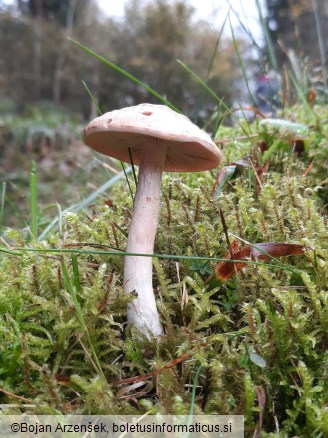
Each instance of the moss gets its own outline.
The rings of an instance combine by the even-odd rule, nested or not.
[[[77,265],[70,253],[22,252],[22,256],[2,255],[0,262],[0,387],[6,391],[33,400],[39,413],[60,412],[99,414],[159,412],[177,414],[189,412],[212,414],[245,414],[246,436],[252,436],[259,420],[259,390],[265,394],[264,420],[262,433],[263,437],[303,436],[327,436],[328,418],[326,407],[328,400],[328,242],[325,177],[328,159],[327,109],[322,107],[322,124],[310,127],[305,137],[307,148],[300,154],[294,153],[284,134],[278,132],[262,133],[256,123],[249,127],[251,134],[248,138],[239,128],[222,130],[226,166],[248,154],[253,161],[246,166],[237,165],[232,178],[223,185],[219,194],[214,191],[218,170],[196,174],[164,175],[160,221],[154,253],[211,257],[221,257],[229,251],[219,212],[222,208],[231,242],[240,238],[245,242],[277,242],[298,243],[307,246],[304,255],[282,259],[280,264],[250,264],[227,282],[221,284],[213,274],[216,261],[154,258],[154,285],[160,312],[168,334],[160,342],[141,338],[130,328],[126,329],[126,307],[129,300],[123,293],[123,260],[122,256],[96,253],[95,249],[124,248],[131,215],[131,201],[124,185],[118,185],[112,190],[110,207],[100,199],[91,219],[87,213],[67,214],[63,236],[53,235],[46,241],[33,244],[39,248],[81,248],[92,252],[77,254]],[[27,247],[22,232],[8,229],[6,238],[12,246]],[[262,141],[279,144],[264,163],[257,145]],[[191,406],[191,393],[196,371],[201,366],[195,401]],[[10,395],[0,395],[1,402],[11,402]],[[67,265],[68,279],[63,270]]]

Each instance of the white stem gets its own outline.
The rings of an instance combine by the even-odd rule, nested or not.
[[[152,254],[154,249],[154,243],[158,222],[160,203],[161,182],[166,153],[166,147],[156,145],[156,139],[152,143],[144,145],[142,150],[139,171],[138,185],[129,232],[126,251],[131,253]],[[129,294],[134,291],[137,293],[137,298],[130,303],[128,309],[127,317],[130,324],[134,324],[139,331],[149,337],[149,330],[156,337],[163,335],[163,329],[160,322],[153,291],[152,278],[152,257],[125,256],[124,269],[124,289],[125,293]]]

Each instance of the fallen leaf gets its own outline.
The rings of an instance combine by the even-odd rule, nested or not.
[[[308,132],[308,128],[306,125],[299,123],[292,122],[288,120],[280,119],[267,118],[265,119],[260,121],[260,124],[259,122],[260,127],[270,127],[276,129],[280,131],[287,131],[299,134],[304,134]]]
[[[275,258],[294,255],[299,255],[303,254],[305,249],[304,245],[298,244],[279,243],[273,242],[255,243],[257,244],[246,246],[240,249],[233,243],[232,247],[233,249],[233,260],[261,260],[266,261],[271,260],[272,257]],[[233,276],[236,272],[242,270],[246,265],[246,263],[240,262],[233,262],[224,260],[219,262],[215,268],[215,273],[217,278],[222,281],[226,281]],[[231,261],[230,253],[226,253],[223,258]]]

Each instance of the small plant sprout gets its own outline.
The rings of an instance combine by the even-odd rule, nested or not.
[[[178,172],[193,172],[206,170],[214,168],[220,163],[221,155],[219,150],[208,134],[201,130],[186,117],[163,105],[141,104],[106,113],[92,121],[84,131],[84,142],[89,146],[99,152],[129,163],[139,165],[138,184],[128,238],[126,252],[134,254],[153,254],[155,237],[158,223],[160,204],[161,181],[163,171]],[[127,317],[130,324],[134,324],[139,331],[148,337],[153,336],[158,337],[164,334],[158,313],[152,285],[152,257],[126,255],[124,266],[124,290],[126,294],[137,293],[136,298],[129,304]]]

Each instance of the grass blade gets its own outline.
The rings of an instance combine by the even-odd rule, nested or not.
[[[219,105],[223,105],[226,110],[230,110],[224,102],[223,98],[220,98],[205,82],[201,79],[185,64],[180,60],[176,60],[183,68],[187,73],[191,75],[194,80],[198,83],[215,99]]]
[[[207,83],[209,79],[211,71],[213,67],[216,56],[220,43],[223,32],[229,15],[229,11],[225,18],[220,30],[209,62],[207,70],[205,82]],[[199,97],[197,103],[195,107],[195,115],[194,119],[196,124],[197,124],[198,117],[200,108],[204,99],[204,91],[206,90],[202,90],[202,92]]]
[[[124,164],[122,161],[120,162],[122,167],[123,171],[128,187],[129,191],[132,201],[133,205],[134,203],[134,196],[131,185],[129,179],[127,175],[127,172]],[[131,168],[133,172],[134,176],[135,174],[135,169],[133,165],[132,164]]]
[[[142,87],[148,91],[152,95],[175,111],[181,113],[179,109],[173,105],[166,99],[149,86],[122,68],[98,54],[93,51],[82,44],[70,38],[67,39],[75,44],[87,53],[92,56],[104,63],[108,67],[120,73],[129,79],[136,84]]]
[[[265,38],[269,61],[271,66],[274,70],[276,72],[278,72],[278,65],[272,41],[267,24],[263,16],[259,0],[255,0],[256,5],[258,12],[260,21]]]
[[[220,125],[225,118],[229,115],[233,116],[233,109],[231,109],[225,104],[224,99],[219,97],[204,81],[200,78],[185,64],[180,60],[176,61],[183,67],[186,72],[192,76],[192,78],[212,96],[218,104],[223,106],[226,111],[221,118],[217,116],[217,120],[216,125],[214,131],[215,135]],[[252,144],[252,140],[249,134],[244,127],[237,118],[236,121],[239,125],[242,130],[249,139]]]
[[[38,212],[37,203],[37,185],[36,164],[33,160],[31,165],[30,172],[30,198],[31,220],[31,232],[34,239],[37,239],[38,235],[37,216]]]
[[[313,111],[313,110],[309,104],[306,97],[303,92],[302,89],[297,80],[291,72],[289,72],[289,76],[294,86],[299,98],[301,101],[306,114],[312,121],[316,121],[316,117]]]
[[[231,33],[233,41],[233,45],[239,62],[241,68],[244,81],[245,82],[248,93],[250,100],[252,103],[252,105],[256,107],[256,103],[250,88],[248,79],[245,66],[240,52],[238,42],[235,36],[232,25],[230,17],[229,16],[229,21]]]
[[[76,254],[73,254],[71,258],[72,262],[73,273],[74,281],[74,285],[77,292],[81,292],[80,276],[79,271],[77,256]]]
[[[56,232],[59,227],[58,223],[60,218],[61,221],[63,221],[65,213],[72,212],[76,213],[82,210],[94,202],[95,199],[102,194],[111,187],[118,181],[124,177],[124,175],[129,173],[133,170],[130,167],[119,173],[119,174],[112,178],[100,187],[85,199],[80,202],[79,204],[71,206],[62,211],[60,217],[56,217],[46,228],[39,237],[39,241],[45,239],[49,232]]]
[[[95,97],[92,93],[88,86],[87,85],[85,81],[82,81],[82,83],[88,94],[90,98],[96,107],[97,111],[99,115],[102,115],[103,113],[100,107],[99,106],[97,101]]]
[[[321,65],[323,77],[323,81],[326,91],[328,88],[328,80],[326,66],[326,58],[325,45],[323,33],[322,31],[317,0],[312,0],[312,6],[314,13],[315,20],[318,37],[319,49],[320,51]],[[327,95],[325,92],[326,102],[327,100]]]
[[[85,334],[90,348],[96,370],[101,376],[105,379],[100,363],[95,350],[86,324],[84,320],[82,310],[76,294],[75,289],[71,281],[67,266],[65,262],[64,257],[62,257],[62,268],[65,286],[71,297],[74,307],[76,316],[81,328]]]
[[[131,148],[129,146],[128,150],[129,154],[130,162],[132,169],[133,176],[135,184],[136,189],[138,184],[138,183],[133,160]]]
[[[276,150],[281,143],[281,139],[279,138],[275,140],[271,145],[263,154],[261,158],[261,163],[264,164],[272,155]]]
[[[223,261],[229,263],[240,263],[240,260],[229,259],[220,257],[196,256],[184,255],[164,254],[154,253],[150,254],[140,253],[134,253],[117,250],[97,250],[87,249],[87,250],[79,248],[76,249],[72,248],[69,249],[65,248],[44,248],[22,247],[15,248],[10,252],[0,247],[0,252],[9,253],[13,255],[21,256],[24,252],[47,253],[58,253],[65,254],[63,253],[76,254],[85,254],[115,256],[153,257],[161,259],[184,260],[218,262]],[[278,264],[273,264],[255,261],[253,260],[243,260],[243,263],[248,264],[269,267],[277,269],[283,269],[297,275],[301,275],[299,272],[282,263],[280,260],[268,255],[273,262],[274,260]],[[246,241],[236,236],[230,232],[233,237],[251,245],[256,249],[258,249],[256,245]]]
[[[244,24],[239,15],[237,11],[234,9],[229,0],[227,0],[227,4],[229,5],[229,10],[231,10],[233,12],[239,23],[239,24],[244,31],[250,39],[253,46],[254,47],[255,47],[260,57],[261,55],[262,57],[262,50],[260,46],[258,45],[249,28]],[[242,4],[239,6],[241,6],[244,17],[246,18],[246,15]]]
[[[189,415],[191,416],[189,419],[190,422],[193,415],[195,406],[196,391],[199,377],[201,371],[203,367],[203,365],[200,365],[197,369],[194,379],[193,384],[191,398],[190,408]]]
[[[5,199],[6,187],[6,182],[2,182],[2,187],[0,201],[0,236],[2,233],[3,226],[4,212]]]
[[[225,103],[224,98],[220,98],[210,87],[185,64],[180,60],[176,60],[183,68],[203,89],[209,93],[209,95],[213,97],[214,99],[218,104],[218,108],[222,105],[226,111],[225,113],[227,114],[231,114],[231,111]],[[217,111],[216,121],[214,131],[214,136],[215,136],[218,130],[221,123],[224,118],[219,116],[219,111]]]

